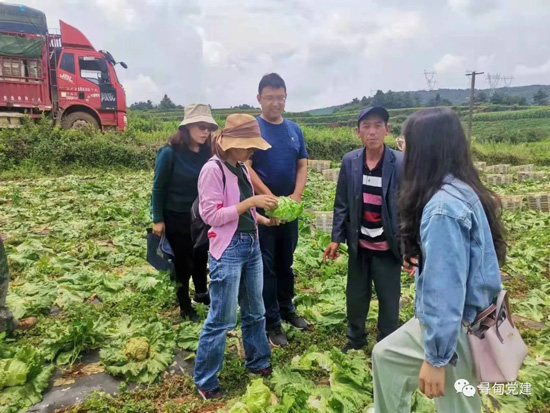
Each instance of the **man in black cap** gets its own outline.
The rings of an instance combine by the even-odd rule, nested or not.
[[[382,107],[368,107],[361,112],[358,118],[357,135],[362,141],[364,148],[347,153],[343,158],[338,181],[334,209],[332,241],[324,253],[324,258],[335,259],[338,255],[339,243],[347,242],[349,257],[346,296],[348,323],[347,333],[348,343],[343,350],[360,349],[367,345],[367,336],[365,325],[371,299],[373,281],[379,304],[378,331],[378,342],[397,329],[399,320],[400,280],[402,258],[399,250],[398,233],[397,191],[403,162],[403,154],[393,150],[385,145],[384,140],[390,130],[388,111]]]

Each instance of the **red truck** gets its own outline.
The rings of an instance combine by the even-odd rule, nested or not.
[[[49,34],[47,26],[46,17],[43,12],[25,6],[0,3],[0,127],[18,127],[22,117],[40,118],[44,114],[51,118],[54,123],[66,128],[90,127],[107,131],[124,130],[127,124],[125,91],[118,79],[115,69],[116,61],[110,53],[96,50],[84,35],[77,29],[60,20],[60,34]],[[125,62],[118,62],[122,67],[127,68]]]

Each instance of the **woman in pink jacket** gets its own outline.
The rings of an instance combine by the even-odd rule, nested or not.
[[[251,373],[267,377],[271,372],[270,359],[271,353],[265,330],[265,312],[262,295],[263,283],[263,263],[258,241],[258,224],[278,226],[278,222],[256,214],[256,207],[268,210],[277,207],[277,197],[265,195],[254,196],[253,189],[248,170],[244,164],[256,149],[266,150],[271,147],[261,136],[259,126],[255,118],[245,114],[234,114],[227,117],[226,127],[213,136],[212,148],[215,154],[202,169],[198,180],[199,202],[199,212],[204,222],[212,228],[208,234],[210,241],[209,249],[210,291],[211,306],[200,336],[194,372],[194,380],[200,394],[204,399],[221,398],[217,374],[222,368],[227,332],[235,327],[237,320],[237,302],[241,309],[242,334],[246,360],[246,366]]]

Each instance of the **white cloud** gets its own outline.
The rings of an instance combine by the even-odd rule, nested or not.
[[[149,99],[158,101],[165,92],[178,104],[206,101],[216,107],[226,107],[245,103],[254,104],[259,80],[264,73],[280,72],[289,87],[288,110],[301,110],[338,104],[381,90],[414,90],[426,87],[423,71],[436,65],[438,87],[468,87],[465,68],[514,76],[514,85],[548,82],[548,68],[541,63],[541,56],[550,56],[550,43],[542,40],[550,38],[550,7],[547,0],[424,0],[413,2],[397,0],[265,0],[240,0],[238,7],[224,0],[18,0],[47,13],[49,27],[57,27],[59,18],[81,30],[97,49],[107,50],[130,66],[126,71],[117,66],[117,72],[128,93],[129,101]]]
[[[515,73],[518,75],[530,76],[531,75],[541,75],[550,74],[550,59],[548,61],[538,66],[534,66],[518,65],[515,70]]]
[[[228,54],[226,49],[222,43],[218,42],[203,40],[202,46],[203,54],[203,58],[206,63],[211,66],[225,66],[228,62]]]
[[[438,62],[434,64],[434,70],[439,74],[443,74],[451,72],[456,72],[458,71],[463,72],[465,68],[464,67],[465,60],[466,60],[464,56],[458,56],[450,54],[445,54]]]
[[[127,96],[128,103],[139,101],[146,101],[149,99],[156,103],[158,101],[162,98],[163,94],[158,85],[148,76],[141,74],[139,74],[136,78],[128,79],[124,82],[124,86]]]
[[[379,29],[369,34],[366,38],[367,46],[365,51],[368,56],[375,56],[381,52],[392,48],[404,41],[409,40],[415,40],[419,38],[424,28],[421,15],[417,12],[405,11],[390,11],[392,12],[381,13],[378,18]]]
[[[463,14],[475,15],[480,14],[484,14],[494,10],[498,5],[499,0],[448,0],[449,5],[453,11]]]

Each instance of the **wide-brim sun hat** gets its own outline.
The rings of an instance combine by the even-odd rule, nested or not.
[[[179,127],[184,126],[196,123],[202,122],[211,125],[214,130],[216,130],[220,127],[218,125],[212,116],[211,110],[209,105],[203,104],[188,104],[184,109],[184,118]]]
[[[214,135],[214,139],[224,152],[230,149],[255,149],[266,150],[272,147],[266,140],[262,138],[260,128],[256,118],[247,114],[232,114],[227,117],[225,127],[219,131]]]

